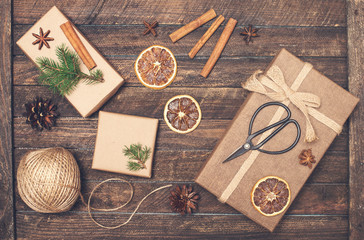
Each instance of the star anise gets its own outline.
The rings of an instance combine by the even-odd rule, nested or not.
[[[249,44],[249,42],[253,42],[253,39],[252,38],[258,37],[260,36],[256,33],[260,30],[258,29],[256,29],[251,26],[253,25],[249,25],[248,28],[244,27],[244,31],[240,33],[240,34],[244,36],[244,40],[246,41],[246,44]]]
[[[50,47],[47,41],[53,41],[54,39],[55,38],[48,37],[50,30],[48,30],[44,35],[43,30],[40,26],[40,33],[39,35],[34,33],[31,34],[36,38],[37,38],[32,44],[34,45],[39,44],[39,48],[37,49],[41,50],[41,49],[44,44],[47,48],[51,48]]]
[[[175,190],[171,190],[171,194],[169,198],[170,200],[170,204],[173,212],[176,212],[181,214],[182,215],[187,214],[185,213],[191,214],[193,210],[197,210],[198,201],[200,197],[199,196],[196,192],[193,192],[193,190],[192,186],[186,187],[186,185],[183,185],[182,188],[178,186],[176,186]]]
[[[143,33],[143,35],[145,35],[149,33],[150,32],[154,35],[152,36],[157,36],[157,34],[154,28],[158,26],[158,22],[156,21],[155,21],[151,24],[147,23],[149,22],[143,21],[144,25],[145,25],[146,29]]]
[[[313,162],[314,163],[316,163],[315,156],[312,155],[312,150],[310,149],[305,149],[299,154],[298,158],[301,160],[299,162],[301,165],[308,166],[311,170]]]
[[[26,123],[30,124],[32,128],[34,128],[40,131],[42,131],[44,127],[48,130],[50,130],[52,126],[54,126],[56,122],[56,118],[60,115],[59,114],[56,110],[57,110],[57,106],[50,101],[52,100],[42,100],[44,99],[38,97],[32,102],[25,104],[26,111],[23,115],[27,118]]]

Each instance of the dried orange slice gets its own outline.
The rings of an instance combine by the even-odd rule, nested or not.
[[[254,207],[262,214],[266,216],[274,216],[279,214],[283,212],[287,208],[290,201],[290,189],[288,183],[284,180],[278,177],[274,176],[268,176],[261,179],[257,182],[253,188],[251,195],[251,200]]]
[[[188,133],[194,130],[199,124],[201,120],[201,110],[199,105],[197,101],[192,97],[188,95],[179,95],[170,99],[166,104],[164,110],[164,119],[170,129],[176,132],[181,133]]]
[[[167,48],[162,46],[154,45],[143,51],[138,57],[135,63],[135,71],[138,78],[141,83],[145,86],[149,88],[156,89],[162,89],[168,86],[174,79],[176,75],[177,69],[177,63],[175,58],[172,52]]]

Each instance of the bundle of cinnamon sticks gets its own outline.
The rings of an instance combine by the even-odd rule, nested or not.
[[[201,75],[206,78],[209,74],[213,68],[221,54],[227,43],[237,23],[236,19],[230,18],[223,31],[218,41],[207,62],[202,70],[200,74]],[[177,41],[199,27],[216,17],[216,12],[212,9],[211,9],[196,19],[182,27],[176,31],[169,35],[173,43]],[[218,28],[224,20],[224,18],[221,14],[212,24],[201,38],[191,50],[188,55],[192,60],[198,52]]]

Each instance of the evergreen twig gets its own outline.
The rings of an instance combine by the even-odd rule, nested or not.
[[[57,62],[52,59],[45,57],[41,57],[36,60],[37,63],[41,72],[39,78],[40,83],[47,85],[53,92],[57,92],[62,96],[71,93],[75,88],[78,83],[82,80],[87,84],[92,84],[102,82],[104,81],[102,72],[99,70],[90,71],[90,74],[83,73],[80,69],[80,60],[77,54],[71,51],[63,44],[63,45],[56,47],[56,54],[59,62]]]
[[[149,159],[151,151],[151,149],[146,146],[142,147],[142,145],[140,144],[131,144],[130,147],[124,146],[123,152],[125,156],[129,158],[129,160],[137,160],[135,161],[128,161],[128,169],[132,171],[136,171],[147,168],[145,164],[148,159]]]

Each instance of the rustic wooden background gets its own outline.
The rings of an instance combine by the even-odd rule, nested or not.
[[[109,239],[123,237],[136,238],[179,238],[183,237],[204,238],[218,237],[225,238],[284,239],[363,239],[364,218],[363,175],[364,155],[363,132],[364,73],[363,69],[364,59],[364,1],[325,0],[221,1],[216,0],[146,1],[141,0],[109,1],[1,0],[0,5],[0,48],[2,52],[0,61],[0,238],[8,239],[17,238],[42,239],[73,238],[92,238]],[[15,43],[36,21],[50,9],[54,4],[68,16],[126,80],[126,84],[103,106],[101,110],[151,117],[160,119],[152,179],[123,176],[135,186],[135,197],[131,204],[122,211],[109,213],[96,212],[95,217],[103,223],[113,225],[125,220],[141,198],[153,189],[166,184],[192,184],[201,196],[199,212],[191,216],[182,217],[170,211],[167,190],[151,196],[141,207],[134,219],[127,226],[114,230],[106,230],[98,227],[90,220],[85,208],[79,200],[70,212],[59,214],[41,214],[32,210],[24,204],[17,193],[15,173],[21,156],[30,150],[49,147],[61,146],[67,148],[74,154],[81,169],[84,195],[88,195],[93,187],[102,180],[121,175],[90,170],[97,127],[97,113],[84,120],[67,101],[51,94],[49,90],[37,83],[37,69]],[[274,232],[270,233],[230,207],[218,202],[214,196],[195,184],[193,179],[223,133],[248,93],[240,87],[241,82],[258,68],[264,69],[282,46],[313,66],[341,86],[362,99],[350,120],[345,124],[343,132],[333,143]],[[223,29],[221,26],[193,60],[186,55],[211,24],[210,22],[174,44],[168,39],[169,34],[211,8],[228,18],[232,17],[238,20],[238,25],[215,68],[206,80],[199,75]],[[173,50],[178,62],[178,75],[172,85],[161,91],[154,91],[141,86],[134,73],[133,64],[140,51],[153,44],[163,45]],[[199,101],[204,117],[198,129],[187,135],[180,135],[170,131],[162,119],[162,111],[167,99],[178,94],[189,94]],[[23,115],[25,103],[37,96],[52,98],[57,102],[62,115],[53,131],[35,132],[26,124]],[[123,184],[112,184],[102,188],[95,197],[94,204],[98,206],[115,206],[125,198],[126,194],[121,194]],[[253,44],[247,46],[239,34],[241,27],[252,24],[259,28],[261,37],[255,39]],[[143,20],[159,22],[158,37],[143,36]]]

